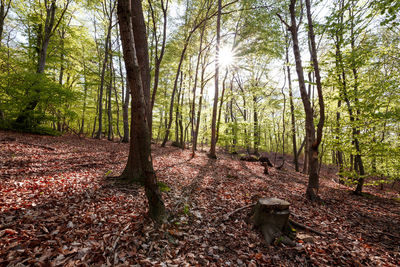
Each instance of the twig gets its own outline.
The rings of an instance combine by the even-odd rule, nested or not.
[[[223,221],[224,221],[228,220],[230,216],[231,216],[235,213],[242,210],[256,205],[255,203],[251,204],[250,204],[239,208],[223,216]]]
[[[304,229],[319,235],[323,236],[327,235],[326,234],[312,228],[297,222],[292,219],[289,219],[289,222],[293,225],[298,227],[296,228]]]
[[[129,223],[120,233],[118,237],[116,239],[114,243],[112,248],[114,264],[118,263],[117,262],[117,259],[116,248],[119,241],[124,232],[129,228],[131,224]]]

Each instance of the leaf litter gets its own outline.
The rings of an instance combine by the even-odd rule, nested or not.
[[[282,171],[271,168],[269,175],[263,174],[263,168],[258,162],[242,162],[220,152],[218,160],[209,159],[204,152],[199,152],[191,160],[191,151],[171,147],[163,148],[153,144],[153,160],[158,179],[170,190],[163,190],[163,197],[169,213],[169,223],[157,227],[147,218],[147,203],[143,188],[135,185],[118,185],[106,177],[120,174],[127,160],[128,144],[81,138],[72,136],[52,137],[13,133],[0,131],[0,140],[11,135],[17,140],[0,142],[0,265],[76,266],[80,264],[94,266],[124,266],[128,265],[147,266],[269,266],[400,266],[400,204],[392,199],[394,195],[367,188],[368,196],[361,197],[351,194],[350,189],[333,181],[334,176],[323,168],[321,182],[320,195],[323,201],[318,203],[309,202],[304,196],[307,179],[305,175],[293,171],[293,167],[289,162]],[[262,236],[248,221],[250,209],[243,209],[224,220],[224,215],[234,210],[255,202],[260,197],[276,197],[288,200],[291,204],[292,217],[298,222],[326,233],[324,237],[308,233],[301,233],[296,247],[292,248],[278,243],[274,246],[265,245]]]

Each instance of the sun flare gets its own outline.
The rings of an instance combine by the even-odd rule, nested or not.
[[[234,56],[231,49],[227,47],[222,47],[220,51],[219,52],[219,62],[221,65],[222,66],[229,66],[233,64],[234,60]]]

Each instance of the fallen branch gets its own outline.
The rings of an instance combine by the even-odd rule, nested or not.
[[[239,208],[223,216],[223,221],[224,221],[228,220],[230,216],[231,216],[235,213],[242,210],[256,205],[256,203],[252,203],[254,204],[250,204]]]
[[[327,235],[326,234],[312,228],[297,222],[292,219],[289,219],[289,221],[293,226],[297,226],[297,228],[303,229],[316,234],[323,236]]]

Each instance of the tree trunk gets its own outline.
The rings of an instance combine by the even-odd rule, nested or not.
[[[127,168],[131,168],[130,176],[125,178],[132,180],[139,178],[144,182],[146,195],[149,203],[149,214],[151,218],[157,222],[162,222],[165,218],[165,207],[158,187],[155,173],[153,167],[151,153],[151,138],[149,126],[147,119],[145,96],[141,79],[141,69],[136,56],[137,52],[135,48],[135,41],[133,32],[145,24],[133,25],[130,16],[131,9],[129,5],[130,0],[118,0],[118,15],[120,27],[120,31],[126,70],[127,75],[131,92],[132,107],[131,112],[131,125],[136,126],[131,128],[131,140]],[[133,13],[137,13],[137,9],[141,10],[141,2],[137,5],[132,5]],[[139,31],[143,33],[143,28]]]
[[[205,86],[207,81],[204,80],[204,77],[206,68],[204,65],[204,61],[203,63],[201,76],[200,83],[200,95],[198,107],[196,123],[194,139],[193,144],[194,150],[197,150],[198,135],[199,133],[201,116],[202,108],[203,94]]]
[[[84,130],[85,122],[86,104],[87,98],[87,93],[88,89],[87,82],[87,78],[86,61],[84,57],[83,60],[83,67],[84,85],[84,95],[82,113],[81,127],[80,128],[79,134],[83,134]],[[85,54],[84,49],[83,47],[83,54]]]
[[[105,42],[104,58],[102,63],[102,67],[100,81],[99,95],[98,104],[98,129],[97,133],[95,137],[97,139],[101,139],[102,137],[103,115],[103,95],[105,79],[107,65],[110,47],[109,46],[111,35],[111,31],[113,26],[112,23],[112,17],[113,11],[115,7],[115,3],[111,8],[110,6],[109,20],[107,30],[107,34]]]
[[[184,48],[183,48],[178,66],[177,72],[175,78],[173,90],[171,96],[170,106],[169,113],[169,117],[166,130],[165,136],[161,145],[163,147],[165,147],[167,141],[168,141],[170,130],[172,123],[173,119],[173,115],[174,101],[177,88],[178,85],[179,75],[181,71],[181,67],[183,62],[187,47],[189,43],[190,38],[187,38],[185,42]]]
[[[1,43],[4,27],[4,22],[8,14],[8,12],[11,6],[11,0],[1,0],[0,5],[0,46],[1,48]]]
[[[144,94],[145,98],[146,110],[147,121],[149,125],[150,134],[152,130],[152,123],[150,101],[150,66],[149,61],[147,37],[146,28],[141,1],[142,0],[131,0],[132,12],[131,16],[132,24],[135,27],[133,32],[135,40],[135,48],[137,52],[137,57],[140,68]]]
[[[289,37],[287,32],[286,37],[286,67],[288,81],[289,93],[289,99],[291,115],[291,129],[292,137],[293,151],[295,168],[296,172],[299,172],[299,168],[298,157],[297,149],[296,130],[295,114],[294,110],[293,93],[291,77],[291,73],[289,63]]]
[[[220,103],[218,113],[217,123],[216,136],[216,142],[218,142],[219,134],[220,125],[221,117],[222,107],[224,100],[224,96],[226,87],[225,84],[227,77],[228,73],[228,69],[226,69],[226,71],[222,84],[222,91]]]
[[[220,33],[221,11],[221,1],[223,0],[218,0],[218,5],[217,24],[217,28],[216,33],[217,37],[216,50],[215,73],[215,90],[213,108],[212,116],[211,131],[211,145],[209,155],[210,158],[216,158],[216,128],[217,112],[218,106],[219,84],[219,60],[220,38]]]
[[[195,155],[196,148],[197,142],[197,133],[198,135],[196,124],[197,126],[197,121],[195,118],[195,112],[196,104],[195,106],[196,100],[196,93],[198,78],[198,73],[201,59],[202,51],[203,40],[205,29],[207,24],[205,22],[200,33],[199,49],[197,57],[196,67],[195,74],[193,89],[193,97],[191,113],[191,121],[192,141],[192,157],[196,156]],[[201,98],[202,96],[202,92],[200,96]]]
[[[110,62],[109,66],[110,74],[110,78],[108,86],[108,113],[107,111],[108,119],[108,140],[111,141],[114,139],[113,129],[112,110],[112,91],[113,83],[112,85],[113,79],[112,63],[112,59],[110,56]],[[111,41],[110,44],[111,46]]]
[[[161,64],[165,51],[166,42],[167,34],[167,16],[168,6],[169,0],[166,0],[165,6],[164,4],[164,0],[161,0],[161,6],[163,14],[163,34],[161,48],[159,56],[158,53],[158,46],[159,38],[157,35],[157,29],[156,25],[154,12],[152,8],[151,1],[149,0],[149,5],[151,8],[151,12],[153,20],[153,28],[155,39],[155,60],[154,75],[154,79],[153,90],[151,98],[151,105],[150,109],[151,115],[152,115],[156,94],[158,89],[159,79],[160,68]]]
[[[315,75],[318,95],[319,111],[319,121],[317,125],[317,129],[315,141],[309,144],[310,150],[309,157],[309,179],[307,189],[307,195],[310,199],[314,199],[318,197],[319,181],[319,176],[318,172],[319,167],[318,158],[318,149],[322,139],[324,122],[325,122],[325,109],[322,90],[322,86],[319,68],[319,64],[317,54],[317,50],[315,40],[315,36],[313,27],[313,23],[311,13],[311,7],[310,0],[305,0],[306,4],[309,37],[311,45],[311,51],[312,63]]]
[[[119,67],[122,86],[121,87],[122,102],[123,116],[123,130],[124,132],[122,140],[123,143],[128,143],[129,141],[129,97],[130,91],[128,81],[126,82],[126,86],[124,82],[125,78],[122,71],[122,61],[121,56],[118,56]],[[119,29],[118,28],[117,35],[117,44],[119,48],[120,46],[119,40],[120,38],[119,33]]]
[[[311,149],[315,141],[315,128],[313,118],[313,112],[309,96],[307,93],[304,76],[300,51],[298,37],[298,26],[296,22],[296,0],[291,0],[289,7],[290,12],[291,24],[289,29],[291,33],[293,42],[293,50],[295,58],[296,64],[296,69],[301,96],[305,112],[306,118],[305,129],[306,127],[306,136],[307,140],[306,144],[309,148],[308,152],[309,176],[309,184],[307,188],[306,194],[309,198],[313,199],[317,197],[318,191],[318,183],[319,179],[317,171],[318,165],[318,150]]]

